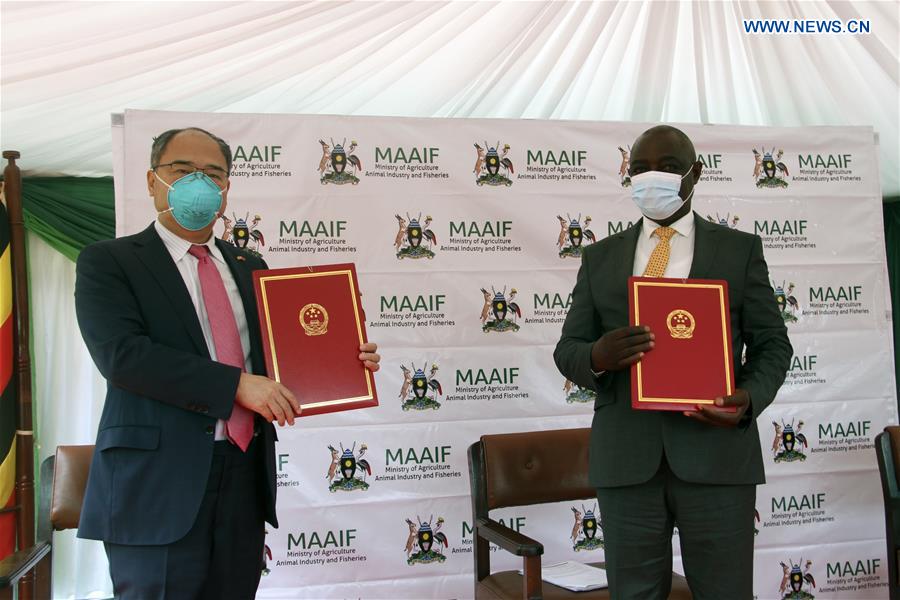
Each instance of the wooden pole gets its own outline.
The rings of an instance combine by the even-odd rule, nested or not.
[[[35,541],[34,470],[34,451],[33,430],[27,274],[25,246],[25,236],[21,190],[21,173],[15,162],[20,156],[19,151],[3,151],[2,156],[9,161],[4,170],[4,188],[10,224],[10,244],[12,268],[15,363],[18,385],[17,406],[16,457],[16,495],[18,507],[17,530],[17,543],[19,549],[31,547]],[[18,592],[20,600],[32,600],[34,596],[35,573],[31,572],[20,579]]]

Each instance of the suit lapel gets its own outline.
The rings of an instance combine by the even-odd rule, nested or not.
[[[718,232],[719,227],[711,224],[694,213],[695,231],[694,249],[689,278],[697,278],[699,279],[708,278],[708,274],[716,253],[719,240]]]
[[[252,280],[252,272],[243,261],[237,259],[234,246],[217,238],[214,241],[220,250],[233,276],[239,291],[248,325],[251,348],[251,361],[254,373],[264,373],[265,369],[262,359],[262,342],[259,327],[257,305]]]
[[[169,299],[173,308],[173,312],[181,321],[199,353],[204,356],[209,357],[209,352],[200,325],[195,307],[189,295],[183,279],[164,244],[152,224],[134,239],[135,247],[135,252],[137,256],[156,280],[163,292]]]
[[[621,233],[617,234],[613,239],[617,245],[613,250],[613,254],[617,257],[614,269],[612,281],[614,285],[613,289],[620,290],[628,290],[628,278],[632,276],[634,265],[634,259],[638,237],[641,231],[643,218],[641,218],[630,228]]]

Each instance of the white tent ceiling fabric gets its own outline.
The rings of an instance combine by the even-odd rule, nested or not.
[[[112,168],[109,115],[127,109],[357,115],[569,119],[792,126],[825,125],[872,125],[880,138],[883,193],[900,194],[900,4],[896,2],[801,2],[770,2],[3,2],[1,32],[2,148],[20,150],[25,174],[110,175]],[[756,19],[869,19],[869,35],[745,35],[741,20]]]

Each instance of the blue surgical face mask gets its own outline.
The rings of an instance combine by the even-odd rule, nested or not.
[[[167,199],[169,208],[158,213],[172,212],[173,217],[178,224],[186,230],[199,231],[210,225],[219,215],[219,210],[222,204],[222,191],[215,182],[201,171],[196,171],[178,179],[170,185],[160,178],[154,171],[158,180],[169,188]]]
[[[693,190],[684,201],[679,195],[682,180],[693,171],[689,169],[684,175],[680,176],[675,173],[669,173],[657,171],[648,171],[631,177],[632,198],[644,216],[655,221],[663,220],[675,214],[692,195]]]

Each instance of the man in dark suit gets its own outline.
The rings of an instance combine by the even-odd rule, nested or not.
[[[633,227],[586,248],[571,303],[554,356],[558,368],[570,381],[597,391],[590,449],[590,482],[597,487],[611,595],[618,600],[666,598],[670,590],[673,526],[678,525],[684,570],[695,599],[749,599],[753,592],[753,521],[756,485],[765,482],[756,418],[772,402],[786,374],[793,352],[770,285],[760,237],[710,223],[691,212],[690,198],[703,168],[687,135],[669,126],[656,126],[636,138],[631,155],[632,196],[644,216]],[[683,412],[638,411],[631,408],[629,367],[654,347],[655,333],[644,326],[629,326],[627,279],[633,275],[722,279],[728,281],[736,388],[734,394]],[[735,413],[720,409],[733,406]]]
[[[104,540],[117,599],[201,598],[246,600],[254,597],[260,579],[266,521],[277,527],[274,443],[277,438],[272,422],[293,424],[301,406],[290,390],[266,377],[251,271],[266,268],[265,262],[212,236],[216,219],[225,213],[232,156],[227,143],[202,129],[169,130],[154,140],[147,182],[159,219],[140,233],[87,246],[78,257],[75,295],[78,322],[87,347],[108,385],[79,526],[79,537]],[[360,358],[370,370],[377,370],[379,358],[374,343],[360,347]]]

